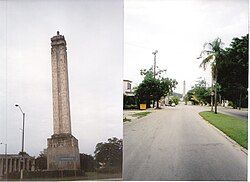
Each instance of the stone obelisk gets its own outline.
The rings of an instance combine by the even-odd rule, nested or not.
[[[47,141],[48,146],[47,151],[47,170],[76,170],[80,169],[80,159],[79,154],[78,141],[71,133],[70,103],[69,98],[68,72],[67,63],[67,53],[66,42],[64,36],[59,34],[59,30],[56,36],[51,38],[51,54],[52,76],[52,82],[53,104],[53,125],[54,133]]]

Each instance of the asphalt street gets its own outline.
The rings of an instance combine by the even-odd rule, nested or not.
[[[198,113],[203,110],[208,108],[197,106],[189,106],[181,105],[173,108],[169,107],[152,113],[146,117],[130,122],[124,123],[124,154],[123,179],[126,180],[247,180],[247,154],[241,151],[239,146],[233,144],[200,117]]]
[[[221,107],[219,105],[218,110],[218,112],[229,115],[237,117],[241,119],[248,120],[248,111],[245,110],[245,111],[234,109],[227,108]]]

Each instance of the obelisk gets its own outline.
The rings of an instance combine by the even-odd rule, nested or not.
[[[54,134],[47,140],[48,144],[47,153],[47,170],[76,170],[80,169],[80,159],[79,154],[78,141],[71,133],[70,103],[69,96],[68,72],[67,61],[67,53],[66,42],[64,36],[59,34],[59,31],[57,31],[57,35],[51,38],[51,55],[52,77],[52,83],[53,105],[53,126]]]

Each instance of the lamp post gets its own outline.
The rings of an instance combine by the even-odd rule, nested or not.
[[[6,175],[6,179],[7,181],[8,169],[7,163],[8,165],[7,160],[7,143],[0,143],[0,145],[5,145],[5,168],[7,169],[6,172],[7,170]]]
[[[17,104],[14,105],[19,108],[22,114],[23,118],[23,122],[22,137],[22,147],[21,151],[22,159],[22,163],[21,174],[20,179],[23,179],[23,175],[24,163],[23,152],[24,154],[24,130],[25,118],[25,114],[22,110],[20,106]]]

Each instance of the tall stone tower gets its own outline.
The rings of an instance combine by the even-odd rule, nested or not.
[[[183,84],[183,93],[182,97],[183,101],[185,100],[186,90],[186,83],[184,79]]]
[[[52,76],[52,82],[53,104],[53,125],[54,133],[51,137],[47,139],[47,170],[76,170],[80,169],[80,158],[79,154],[78,141],[71,133],[71,127],[70,108],[69,95],[68,76],[66,42],[64,36],[60,35],[58,31],[56,36],[51,38],[51,54]]]

